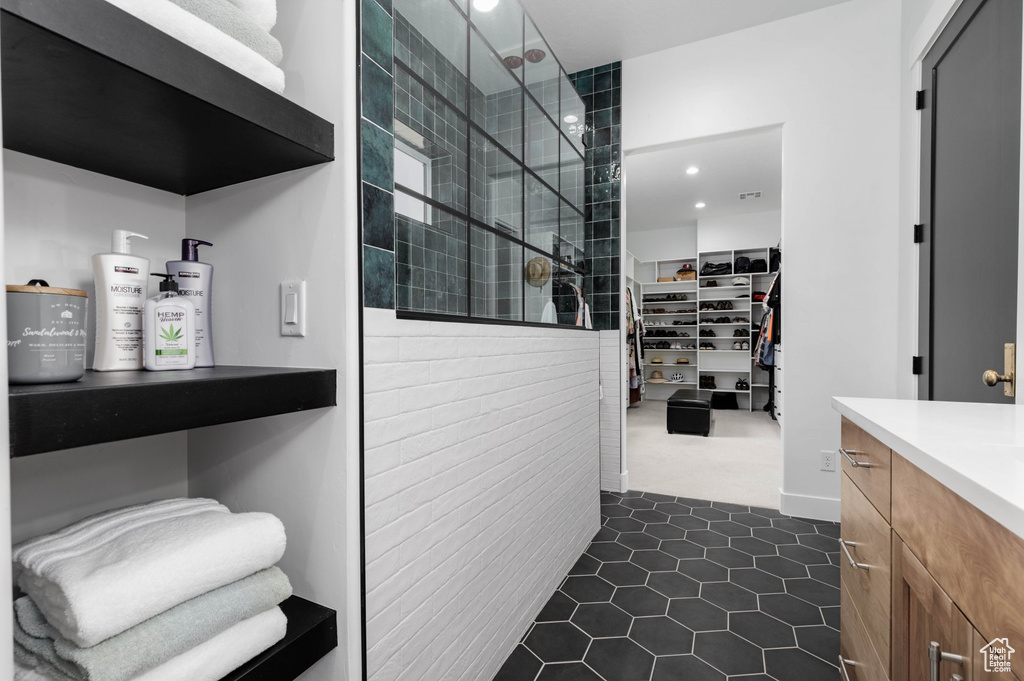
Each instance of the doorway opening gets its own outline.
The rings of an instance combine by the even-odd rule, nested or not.
[[[625,243],[624,272],[627,351],[622,374],[627,387],[626,442],[630,488],[673,495],[778,509],[782,474],[781,439],[782,418],[781,272],[782,238],[782,127],[774,127],[632,151],[624,159]]]

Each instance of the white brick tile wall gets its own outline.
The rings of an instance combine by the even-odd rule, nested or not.
[[[601,332],[397,320],[392,311],[364,310],[364,375],[368,673],[371,681],[489,681],[599,527],[598,488],[604,486],[603,463],[614,453],[614,477],[618,485],[618,451],[607,444],[602,420],[613,412],[604,405],[612,402],[618,431],[618,387],[605,379],[605,401],[598,401],[598,381],[616,350]]]
[[[622,432],[624,375],[626,360],[621,331],[616,330],[600,331],[601,350],[600,348],[601,382],[604,396],[600,408],[601,470],[601,489],[611,491],[626,491],[622,488],[621,467],[621,440]]]

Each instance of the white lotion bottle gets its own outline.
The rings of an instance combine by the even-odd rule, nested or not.
[[[211,314],[212,300],[212,282],[214,267],[208,263],[200,262],[198,258],[198,246],[213,246],[210,242],[187,238],[182,240],[181,260],[166,262],[167,271],[178,285],[179,295],[192,301],[196,309],[195,332],[196,354],[196,367],[215,367],[213,344],[213,326]]]
[[[165,278],[160,283],[160,294],[145,301],[143,316],[144,339],[143,348],[145,369],[151,371],[184,370],[194,369],[196,363],[195,340],[195,307],[189,299],[178,295],[177,285],[169,274],[155,274],[151,275]]]
[[[139,370],[143,368],[142,337],[143,333],[142,312],[148,289],[150,263],[147,258],[131,255],[130,239],[135,237],[149,239],[144,235],[124,230],[113,230],[111,252],[95,254],[92,259],[96,296],[97,321],[96,326],[96,344],[93,369],[99,371]]]

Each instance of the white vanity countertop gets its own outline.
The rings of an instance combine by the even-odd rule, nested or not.
[[[1024,406],[838,397],[832,400],[832,408],[1017,535],[1024,538]],[[891,493],[896,496],[900,491],[894,488]]]

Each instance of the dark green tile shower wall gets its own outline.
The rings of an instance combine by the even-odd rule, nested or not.
[[[586,106],[587,139],[585,187],[586,213],[585,241],[586,263],[586,289],[590,299],[594,328],[603,330],[620,329],[620,264],[621,142],[621,62],[606,65],[569,75]]]
[[[393,58],[398,50],[406,48],[402,40],[395,44],[395,37],[407,28],[401,20],[396,21],[392,0],[360,0],[360,51],[361,120],[360,140],[364,307],[396,309],[396,302],[410,305],[417,293],[398,260],[398,250],[415,247],[394,219],[394,111],[399,97],[405,95],[400,88],[396,91]],[[614,160],[610,143],[596,157],[591,149],[586,154],[586,205],[585,249],[587,277],[584,285],[590,303],[595,329],[618,329],[618,146],[620,65],[616,63],[570,76],[579,90],[579,77],[591,76],[589,91],[581,91],[587,108],[587,126],[593,131],[586,142],[603,141],[606,134],[610,141],[614,129]],[[515,264],[518,274],[494,278],[495,289],[490,296],[500,303],[506,298],[514,303],[520,299],[502,294],[504,286],[519,288],[522,263]],[[458,282],[452,285],[456,295],[438,303],[435,311],[461,315],[464,295]],[[595,73],[614,75],[614,87],[594,89]],[[427,79],[446,92],[459,82],[457,78]],[[435,258],[434,270],[423,269],[425,287],[426,277],[448,275]],[[446,267],[466,256],[446,252]],[[596,197],[591,194],[595,175],[602,178]],[[453,96],[456,100],[463,88],[455,88]],[[468,187],[470,199],[474,194],[474,187]],[[515,133],[522,134],[521,124]],[[614,109],[614,127],[611,124]]]
[[[395,309],[394,179],[393,156],[393,69],[392,62],[393,28],[391,0],[360,0],[361,52],[360,66],[361,118],[360,145],[363,240],[363,295],[365,307]]]

